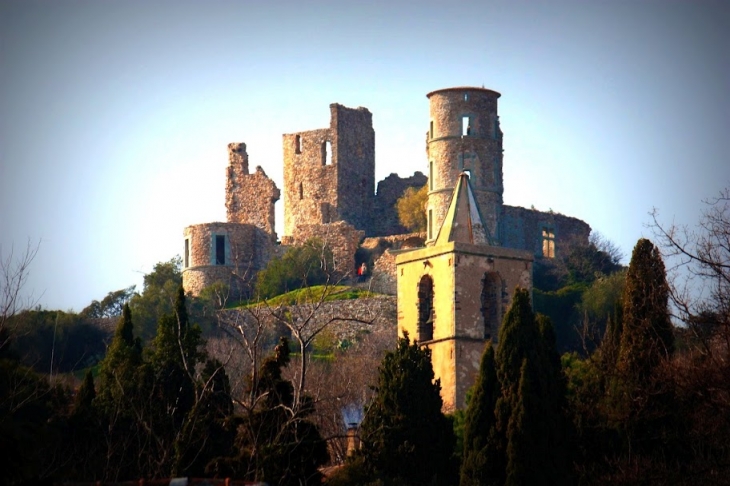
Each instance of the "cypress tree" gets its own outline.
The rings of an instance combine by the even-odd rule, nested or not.
[[[623,311],[622,328],[618,364],[618,368],[623,377],[637,386],[645,385],[652,372],[660,362],[670,356],[674,349],[674,337],[668,309],[669,288],[666,279],[665,268],[659,251],[648,239],[640,239],[635,246],[627,274],[623,300]]]
[[[105,357],[100,364],[98,381],[99,383],[97,395],[95,401],[102,411],[109,413],[115,412],[119,405],[124,406],[124,401],[135,395],[135,389],[137,385],[137,371],[142,362],[142,348],[140,340],[134,338],[132,317],[130,307],[125,303],[122,315],[117,326],[114,337]]]
[[[494,446],[496,433],[496,421],[494,413],[496,402],[500,392],[500,387],[496,373],[494,349],[490,340],[487,344],[481,360],[480,369],[466,412],[464,431],[464,454],[461,468],[460,481],[461,486],[475,486],[491,484],[501,475],[498,471],[500,465],[493,460],[496,451],[490,449],[490,445]]]
[[[569,466],[570,454],[566,444],[571,428],[566,412],[565,395],[565,384],[555,344],[555,335],[549,319],[543,316],[535,316],[532,311],[529,292],[525,289],[517,288],[511,306],[506,315],[500,333],[500,341],[496,356],[496,374],[501,393],[495,404],[495,434],[488,439],[490,454],[486,461],[502,465],[493,481],[514,484],[564,484],[570,481]]]
[[[143,472],[140,468],[139,460],[143,439],[146,433],[138,422],[139,412],[148,406],[145,402],[146,394],[142,387],[141,372],[143,366],[141,341],[134,337],[132,317],[129,306],[125,304],[114,337],[105,357],[100,364],[97,393],[93,403],[98,412],[104,435],[102,454],[104,467],[97,477],[116,480],[137,477]]]
[[[421,485],[430,484],[450,484],[455,481],[456,472],[451,460],[455,439],[451,424],[441,411],[440,381],[434,379],[430,350],[419,346],[415,341],[411,344],[407,336],[399,340],[395,350],[387,353],[380,367],[374,401],[367,410],[361,428],[362,445],[361,454],[366,468],[376,478],[398,479],[407,484]]]
[[[659,251],[648,239],[640,239],[635,246],[627,274],[623,300],[622,329],[617,364],[618,375],[617,380],[618,399],[612,405],[618,428],[625,436],[626,453],[655,455],[662,460],[680,454],[685,447],[680,432],[685,422],[682,417],[678,417],[673,392],[657,374],[658,367],[671,356],[674,350],[674,336],[668,308],[669,288],[666,279],[665,268]]]
[[[505,486],[522,486],[538,484],[556,484],[548,479],[552,474],[546,467],[545,457],[540,455],[549,452],[535,446],[544,442],[544,437],[540,436],[541,423],[550,418],[539,416],[540,409],[539,402],[538,384],[533,381],[532,374],[528,367],[528,360],[525,358],[520,369],[520,377],[517,388],[518,392],[509,421],[507,431],[507,461],[505,475]]]

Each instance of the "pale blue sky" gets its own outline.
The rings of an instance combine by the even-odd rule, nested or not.
[[[372,112],[376,138],[376,180],[395,172],[405,177],[425,168],[425,135],[428,125],[428,91],[454,86],[479,85],[502,92],[499,109],[504,135],[505,203],[578,216],[620,246],[628,257],[638,237],[650,236],[648,211],[657,206],[666,222],[695,223],[703,200],[730,184],[730,3],[700,1],[557,1],[407,2],[61,1],[0,1],[0,241],[3,253],[30,240],[42,242],[27,285],[44,307],[79,310],[110,291],[137,284],[153,265],[181,253],[183,228],[189,224],[225,220],[224,192],[228,142],[246,142],[252,170],[258,164],[282,187],[282,134],[329,126],[329,103],[366,107]],[[282,236],[282,200],[277,204],[277,228]]]

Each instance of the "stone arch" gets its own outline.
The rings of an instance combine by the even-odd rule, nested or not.
[[[417,339],[420,342],[431,340],[433,339],[434,321],[434,292],[433,279],[428,275],[424,275],[420,280],[418,286],[418,323],[417,330],[418,334]]]
[[[481,295],[481,309],[483,325],[483,335],[484,339],[492,339],[496,342],[501,317],[502,291],[503,283],[500,275],[496,272],[486,272],[481,281],[482,286]]]

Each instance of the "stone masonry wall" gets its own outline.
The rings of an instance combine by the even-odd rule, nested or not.
[[[590,226],[582,220],[556,213],[539,211],[520,207],[503,206],[502,226],[501,230],[503,237],[503,246],[511,248],[528,250],[537,256],[542,256],[543,228],[548,228],[553,231],[555,239],[555,254],[558,255],[569,243],[578,242],[583,242],[587,243],[591,230]]]
[[[338,219],[336,211],[338,202],[337,181],[337,169],[334,163],[326,164],[322,145],[329,141],[334,149],[336,138],[330,129],[321,129],[291,134],[283,134],[284,171],[284,236],[291,236],[299,224],[317,224],[328,223]]]
[[[371,112],[364,108],[350,109],[338,104],[331,104],[330,109],[331,115],[330,128],[314,130],[283,135],[284,169],[284,236],[292,236],[299,225],[312,224],[323,224],[343,220],[364,231],[368,231],[374,190],[374,135]],[[330,155],[328,160],[326,148],[329,143]]]
[[[338,171],[338,218],[348,222],[358,229],[364,230],[368,234],[374,234],[370,228],[375,190],[375,135],[372,123],[372,114],[364,106],[353,109],[333,103],[330,107],[331,113],[331,129],[336,137],[336,143],[333,149],[333,159]]]
[[[400,234],[408,232],[408,229],[400,225],[397,212],[396,205],[397,200],[402,196],[407,188],[411,187],[417,189],[422,188],[427,182],[427,178],[422,172],[416,172],[411,176],[406,178],[402,178],[396,174],[392,173],[377,184],[377,192],[374,202],[374,214],[378,216],[373,219],[371,226],[371,234],[382,236]]]
[[[261,167],[257,166],[254,174],[249,174],[248,157],[245,143],[232,143],[228,145],[229,159],[229,165],[227,169],[226,200],[227,218],[228,222],[254,225],[270,235],[272,241],[276,242],[274,203],[280,199],[280,192],[273,180],[269,179]]]
[[[335,272],[338,277],[351,277],[355,271],[355,253],[364,235],[364,231],[356,229],[345,221],[338,221],[330,224],[303,224],[295,227],[293,235],[282,237],[282,245],[300,245],[305,243],[308,239],[317,238],[324,242],[332,250],[335,266]]]
[[[453,189],[460,173],[466,170],[470,172],[470,182],[484,223],[492,244],[499,244],[498,221],[501,210],[503,187],[502,158],[502,137],[497,114],[497,101],[500,94],[492,90],[466,87],[440,90],[428,94],[430,110],[429,130],[427,134],[427,153],[429,164],[429,198],[427,208],[432,214],[430,239],[435,238],[446,214]],[[468,131],[464,133],[463,120],[465,116],[468,121]]]
[[[409,233],[407,234],[393,235],[381,237],[374,237],[366,238],[361,245],[362,249],[367,250],[368,258],[373,267],[370,270],[370,279],[368,283],[369,288],[373,291],[390,295],[396,295],[396,268],[394,251],[415,248],[423,247],[425,242],[426,233]]]
[[[234,223],[205,223],[184,228],[184,237],[187,243],[187,250],[183,258],[183,286],[185,291],[197,295],[204,288],[214,282],[222,282],[227,284],[240,296],[246,295],[255,278],[257,272],[265,267],[276,249],[269,234],[254,225]],[[217,264],[215,236],[224,236],[224,257],[223,264]]]

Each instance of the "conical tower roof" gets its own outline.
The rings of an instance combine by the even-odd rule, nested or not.
[[[480,215],[467,173],[462,172],[455,187],[447,213],[436,239],[436,246],[452,242],[487,245],[490,243],[485,226]]]

